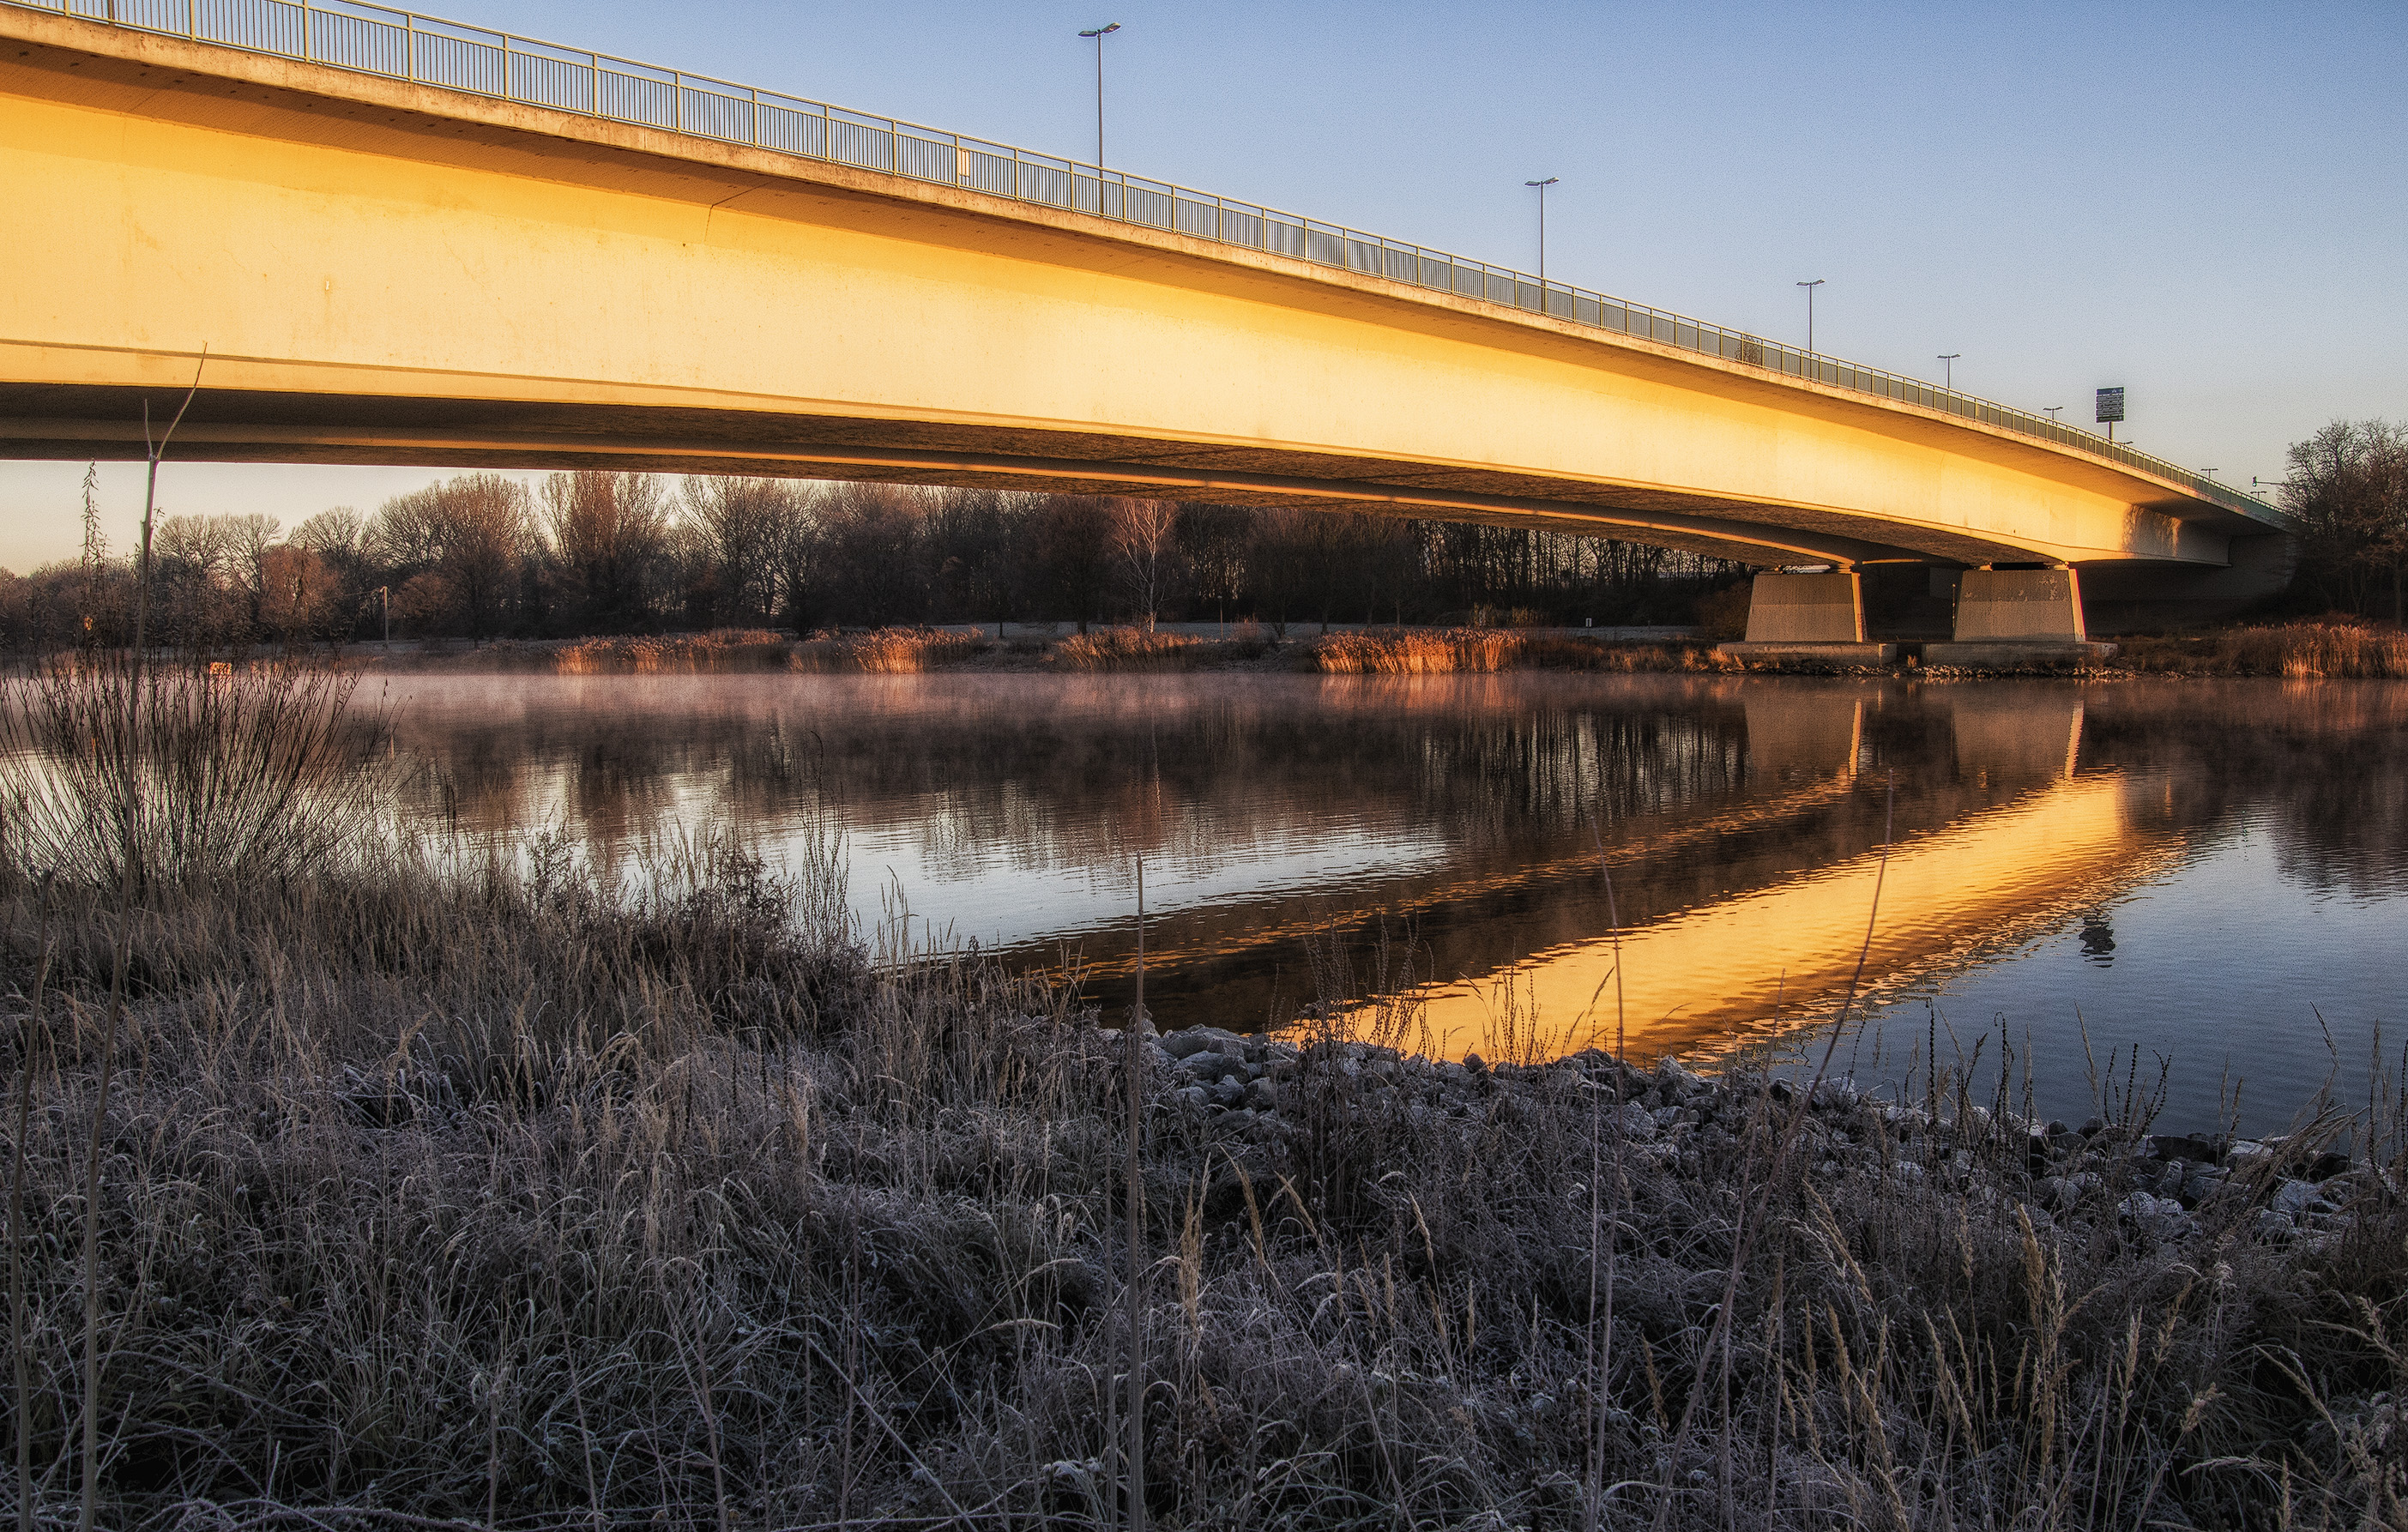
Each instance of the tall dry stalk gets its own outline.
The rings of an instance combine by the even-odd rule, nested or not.
[[[1126,1210],[1128,1359],[1127,1383],[1128,1411],[1125,1475],[1127,1524],[1132,1532],[1145,1532],[1147,1517],[1144,1483],[1143,1278],[1144,1265],[1142,1217],[1142,1100],[1145,964],[1142,857],[1135,858],[1137,887],[1137,951],[1135,997],[1126,1036],[1125,1056],[1127,1128],[1125,1200]]]
[[[136,853],[135,803],[136,779],[158,468],[166,448],[196,394],[207,353],[206,345],[184,400],[165,433],[151,441],[147,399],[144,408],[147,465],[146,491],[136,576],[135,623],[129,658],[125,758],[122,807],[122,852],[118,895],[118,916],[109,999],[102,1041],[102,1069],[90,1134],[85,1184],[84,1277],[84,1423],[80,1532],[92,1532],[96,1514],[100,1368],[97,1339],[99,1306],[98,1281],[99,1178],[105,1125],[115,1067],[117,1035],[122,1024],[126,972],[131,945]]]
[[[32,1532],[34,1512],[31,1468],[31,1382],[23,1245],[26,1238],[25,1190],[35,1048],[43,1029],[43,1001],[50,967],[48,900],[45,889],[39,925],[42,949],[22,1028],[19,1069],[20,1077],[12,1135],[9,1238],[10,1327],[15,1410],[15,1448],[20,1532]]]

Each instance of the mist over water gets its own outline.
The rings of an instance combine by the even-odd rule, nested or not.
[[[771,850],[825,822],[845,832],[853,904],[867,929],[981,948],[1076,979],[1110,1014],[1130,997],[1136,855],[1146,858],[1149,1007],[1160,1024],[1267,1028],[1378,992],[1415,991],[1433,1052],[1548,1054],[1594,1042],[1711,1060],[1737,1049],[1815,1049],[1862,961],[1863,995],[1838,1060],[1867,1082],[1898,1081],[1936,1040],[1942,1061],[2011,1054],[2011,1093],[2071,1122],[2091,1113],[2095,1073],[2149,1084],[2168,1060],[2166,1123],[2203,1128],[2237,1110],[2244,1131],[2278,1131],[2324,1082],[2362,1103],[2376,1046],[2400,1063],[2408,881],[2408,687],[2384,682],[1925,682],[1548,675],[1382,678],[937,675],[914,677],[396,678],[386,696],[411,774],[404,812],[474,845],[557,826],[603,862],[633,866],[649,847],[717,816],[748,827]]]

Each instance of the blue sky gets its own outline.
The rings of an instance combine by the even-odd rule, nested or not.
[[[1778,337],[1803,339],[1799,279],[1820,278],[1815,339],[1823,351],[1935,380],[1952,351],[1959,388],[2086,421],[2091,388],[2119,382],[2131,391],[2128,435],[2143,448],[2239,484],[2281,475],[2285,446],[2336,416],[2408,418],[2408,6],[2332,4],[2223,6],[1194,6],[1158,0],[889,5],[690,0],[677,7],[481,0],[455,18],[1083,158],[1093,150],[1092,55],[1078,28],[1121,21],[1107,47],[1109,158],[1132,170],[1527,269],[1538,258],[1530,179],[1550,176],[1549,276]],[[366,508],[434,477],[429,471],[177,465],[163,482],[163,502],[184,511],[266,510],[292,523],[333,503]],[[0,464],[0,563],[18,569],[73,552],[80,465]],[[103,467],[103,508],[115,537],[139,514],[139,468]]]

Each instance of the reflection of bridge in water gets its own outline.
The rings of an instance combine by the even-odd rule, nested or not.
[[[1616,1038],[1641,1055],[1684,1050],[1831,1012],[1863,953],[1865,991],[1875,997],[1989,952],[2004,951],[2169,868],[2185,845],[2152,780],[2122,773],[2073,774],[2084,709],[2074,694],[1963,691],[1940,700],[1954,735],[1956,778],[1976,792],[1971,799],[1916,791],[1899,804],[1898,839],[1885,861],[1878,845],[1887,783],[1861,767],[1892,694],[1867,689],[1756,689],[1745,699],[1748,781],[1765,795],[1713,812],[1620,825],[1603,846],[1627,927],[1612,937],[1595,849],[1583,847],[1487,874],[1398,882],[1380,915],[1408,927],[1418,916],[1448,928],[1425,961],[1474,958],[1476,965],[1414,988],[1427,1049],[1449,1054],[1498,1048],[1509,1010],[1524,1045],[1548,1054]],[[1206,969],[1338,931],[1378,897],[1357,890],[1351,917],[1309,912],[1199,938],[1152,954],[1162,970]],[[1592,929],[1524,956],[1495,942],[1527,929],[1530,907],[1580,898]],[[1854,809],[1856,844],[1836,847],[1823,823],[1838,809]],[[1806,854],[1768,858],[1746,848],[1754,838],[1808,843]],[[1119,953],[1087,969],[1107,983],[1125,979],[1128,956]],[[1712,889],[1692,886],[1699,861],[1726,876]],[[1877,880],[1882,907],[1867,938]]]

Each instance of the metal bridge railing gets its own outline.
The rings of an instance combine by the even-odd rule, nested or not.
[[[1942,411],[2140,469],[2242,514],[2280,523],[2289,518],[2272,506],[2176,465],[2042,416],[1622,299],[1295,214],[896,120],[353,0],[0,0],[12,5],[826,161],[1191,236],[1509,307],[1830,386]]]

